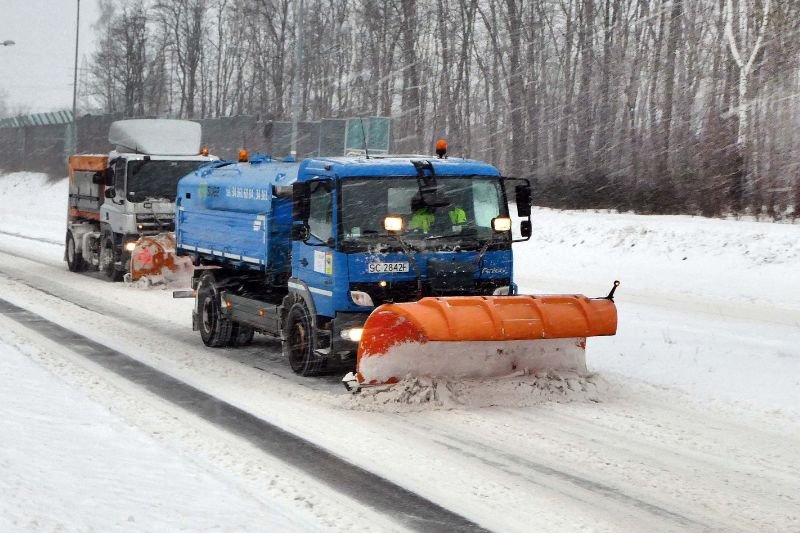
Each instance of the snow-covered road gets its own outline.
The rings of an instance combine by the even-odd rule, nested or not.
[[[527,383],[454,385],[437,403],[416,404],[421,395],[395,391],[356,398],[344,394],[337,377],[306,379],[294,376],[279,356],[279,344],[260,336],[252,347],[236,350],[205,349],[190,323],[191,300],[172,300],[167,290],[111,284],[96,276],[71,274],[63,267],[61,247],[43,241],[58,239],[62,227],[25,229],[23,192],[12,206],[7,189],[0,216],[0,298],[129,356],[324,448],[488,529],[503,531],[800,531],[800,353],[799,226],[755,225],[762,236],[740,263],[720,245],[724,241],[734,250],[753,223],[637,217],[626,215],[537,212],[536,238],[517,253],[517,276],[524,289],[604,293],[613,277],[625,282],[618,295],[620,331],[616,338],[589,340],[589,364],[599,375],[578,385],[550,380],[534,390]],[[0,313],[4,434],[0,460],[0,503],[0,521],[21,530],[51,529],[56,523],[67,530],[209,529],[262,531],[266,522],[274,529],[402,529],[399,523],[264,453],[248,443],[116,375]],[[93,510],[74,505],[78,494],[95,501],[107,485],[115,489],[104,502]],[[166,475],[179,464],[183,472],[156,488],[147,461]],[[57,184],[51,192],[51,225],[62,223]],[[116,453],[99,451],[98,430]],[[51,473],[47,489],[31,471]],[[224,494],[208,505],[196,495]],[[103,464],[116,458],[119,468],[110,474]],[[58,404],[49,417],[40,416],[49,402]],[[56,421],[68,421],[69,432],[58,431]],[[689,255],[696,258],[697,268],[686,268]],[[646,236],[626,242],[619,234]],[[719,242],[720,248],[705,249],[709,241]],[[70,481],[84,475],[85,485]],[[634,240],[641,251],[629,251]]]

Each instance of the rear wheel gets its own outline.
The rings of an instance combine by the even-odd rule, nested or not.
[[[299,375],[308,376],[318,374],[322,369],[323,361],[314,355],[314,335],[310,313],[303,302],[297,302],[292,305],[287,315],[285,337],[284,352],[288,359],[291,369]]]
[[[233,326],[233,321],[224,315],[222,311],[220,297],[215,285],[213,276],[205,273],[200,281],[197,294],[199,318],[199,330],[204,344],[210,347],[222,347],[227,345],[231,342]]]
[[[83,260],[81,252],[77,249],[74,237],[71,231],[68,231],[66,235],[65,248],[65,253],[69,271],[74,272],[80,272],[86,270],[86,265]]]

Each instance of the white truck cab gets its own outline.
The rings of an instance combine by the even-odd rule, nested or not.
[[[121,280],[129,269],[130,255],[140,237],[174,232],[175,198],[178,180],[205,163],[219,159],[201,149],[201,126],[197,122],[163,119],[134,119],[113,122],[109,131],[109,143],[116,147],[107,155],[94,156],[78,155],[70,157],[70,195],[65,255],[70,270],[77,271],[95,268],[102,271],[112,280]]]

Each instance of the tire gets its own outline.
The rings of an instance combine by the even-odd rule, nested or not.
[[[315,336],[309,311],[303,302],[296,302],[291,307],[287,315],[284,338],[284,353],[288,360],[291,368],[297,375],[308,376],[318,374],[322,369],[324,361],[314,355],[314,340]]]
[[[233,322],[232,329],[231,338],[229,342],[229,346],[236,347],[251,345],[255,331],[251,326],[239,323],[240,322]]]
[[[200,334],[205,345],[211,347],[226,347],[231,342],[234,322],[223,315],[221,307],[220,297],[215,285],[213,276],[205,273],[200,280],[197,296],[198,308],[198,318]]]
[[[103,238],[101,246],[99,262],[99,270],[103,272],[110,281],[115,282],[122,281],[125,271],[117,269],[116,264],[118,257],[114,242],[113,235],[107,233]]]
[[[81,272],[86,270],[86,264],[83,259],[81,252],[77,249],[73,235],[69,230],[66,235],[65,248],[65,254],[69,271],[74,272]]]

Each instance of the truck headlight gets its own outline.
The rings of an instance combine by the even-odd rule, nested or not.
[[[363,328],[355,328],[343,329],[340,335],[343,339],[355,342],[360,342],[363,332]]]
[[[500,286],[502,287],[498,287],[493,291],[493,295],[497,296],[502,295],[509,295],[510,293],[510,286]]]
[[[125,245],[125,250],[129,252],[133,252],[136,246],[136,243],[134,242],[127,242]]]
[[[373,302],[369,294],[365,292],[361,291],[350,291],[350,296],[352,300],[356,305],[361,306],[367,306],[371,307],[374,306]]]
[[[402,217],[396,216],[387,216],[384,220],[384,227],[387,232],[393,233],[397,233],[402,231],[404,226]]]
[[[511,230],[512,223],[510,218],[504,217],[497,217],[492,219],[491,224],[494,231],[499,233],[502,232],[506,232]]]

